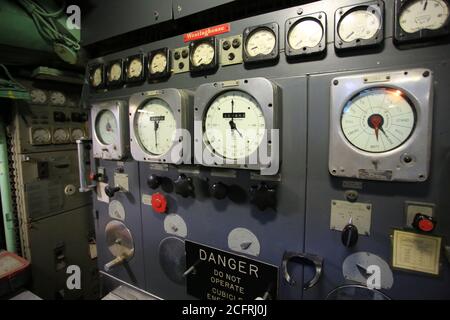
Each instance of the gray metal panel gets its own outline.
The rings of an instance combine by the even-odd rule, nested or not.
[[[186,16],[206,10],[215,7],[234,1],[235,0],[210,0],[206,1],[202,0],[176,0],[172,1],[172,5],[173,9],[174,19],[178,19]]]
[[[138,167],[138,163],[133,161],[118,162],[123,163],[124,173],[128,175],[130,192],[117,192],[111,200],[117,200],[121,202],[124,207],[126,215],[124,223],[131,233],[134,241],[135,250],[134,255],[129,261],[123,264],[113,267],[108,273],[117,278],[140,288],[144,288],[145,279],[144,276],[144,268],[141,229],[141,219],[139,189],[137,182],[139,180]],[[96,192],[93,193],[94,201],[94,221],[96,232],[96,236],[98,256],[98,269],[103,270],[105,264],[114,259],[114,257],[108,249],[106,241],[105,227],[112,219],[108,214],[108,203],[103,202],[96,200]],[[100,160],[98,165],[105,168],[105,174],[111,187],[114,182],[114,172],[119,165],[117,161]]]
[[[204,169],[198,178],[188,174],[194,178],[196,198],[183,198],[172,191],[160,189],[152,190],[146,184],[147,177],[152,174],[169,177],[174,181],[178,175],[177,169],[171,169],[167,172],[151,170],[149,164],[140,163],[140,176],[141,192],[148,195],[157,191],[165,194],[168,199],[169,213],[177,213],[185,219],[188,229],[187,239],[228,251],[227,237],[229,232],[238,226],[250,229],[259,239],[261,244],[261,253],[256,259],[280,267],[284,251],[302,251],[303,246],[304,206],[306,162],[306,77],[285,79],[274,79],[275,83],[281,87],[283,104],[282,156],[281,181],[278,185],[278,204],[276,212],[272,210],[260,211],[249,203],[248,194],[249,186],[259,182],[250,179],[250,172],[238,171],[237,178],[212,177],[209,169]],[[158,250],[160,241],[169,235],[165,233],[163,225],[165,215],[153,212],[150,206],[142,204],[143,236],[146,268],[147,290],[167,299],[189,298],[185,292],[186,288],[170,281],[165,275],[159,263]],[[297,282],[297,286],[289,286],[279,274],[279,297],[285,299],[300,299],[302,292],[302,268],[294,263],[291,273]],[[219,181],[233,187],[234,193],[243,199],[234,199],[216,200],[208,195],[206,179],[213,183]]]
[[[345,200],[342,182],[349,179],[332,177],[328,171],[328,137],[330,97],[322,92],[328,91],[332,79],[337,76],[347,75],[350,73],[336,73],[312,76],[309,82],[309,89],[308,150],[308,174],[306,232],[305,250],[325,258],[322,278],[317,286],[306,292],[305,299],[322,299],[334,288],[345,283],[342,272],[342,263],[347,256],[357,251],[368,251],[381,257],[390,264],[391,260],[391,242],[389,236],[393,228],[404,228],[406,221],[404,210],[405,201],[415,201],[436,203],[438,207],[436,211],[437,227],[435,234],[450,235],[450,221],[447,213],[450,205],[450,201],[444,190],[450,190],[448,158],[449,142],[447,120],[450,116],[447,102],[450,98],[448,88],[450,69],[448,60],[441,63],[427,63],[410,65],[406,67],[421,67],[431,69],[435,76],[434,126],[432,142],[431,176],[427,182],[415,183],[402,183],[363,181],[363,188],[359,193],[358,202],[372,203],[372,231],[370,236],[360,236],[355,248],[348,249],[341,244],[341,232],[329,230],[330,204],[332,199]],[[450,269],[442,256],[442,273],[440,277],[420,276],[416,274],[399,271],[394,271],[394,284],[391,290],[382,291],[394,299],[441,299],[450,297]],[[320,91],[313,88],[321,88]]]
[[[81,36],[82,44],[86,45],[135,30],[172,19],[172,5],[171,1],[128,0],[127,1],[119,0],[96,0],[94,1],[89,1],[88,10],[83,11],[82,21]]]

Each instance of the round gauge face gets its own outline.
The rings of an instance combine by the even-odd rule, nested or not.
[[[129,64],[128,68],[127,73],[128,78],[137,78],[141,75],[143,68],[142,62],[140,58],[133,58]]]
[[[55,143],[64,143],[68,141],[69,139],[69,134],[67,130],[62,128],[58,128],[54,130],[53,135],[53,139]]]
[[[177,127],[175,118],[168,104],[164,101],[160,99],[151,99],[144,104],[137,111],[135,121],[135,130],[138,140],[143,148],[148,152],[154,155],[162,155],[168,152],[173,144]]]
[[[94,72],[92,78],[92,84],[95,88],[96,87],[100,85],[101,85],[103,76],[102,75],[102,69],[101,67],[97,67]]]
[[[289,44],[292,49],[296,50],[307,47],[311,48],[317,46],[320,42],[323,36],[323,29],[321,25],[318,20],[312,19],[304,19],[294,25],[290,30],[288,36],[288,40]]]
[[[198,45],[194,49],[191,60],[193,65],[197,67],[202,65],[206,65],[210,64],[213,60],[214,59],[215,51],[213,47],[210,43],[202,43]]]
[[[166,68],[167,64],[167,60],[166,56],[162,53],[158,53],[154,55],[151,61],[149,66],[150,72],[151,74],[160,73],[164,72]]]
[[[204,122],[204,129],[205,133],[204,138],[211,149],[211,151],[222,157],[234,160],[244,158],[256,151],[264,137],[266,124],[264,116],[258,102],[250,95],[242,91],[233,90],[223,93],[216,97],[210,105],[205,115]]]
[[[80,128],[76,128],[71,131],[71,139],[74,141],[81,139],[84,135],[84,130]]]
[[[31,98],[31,102],[34,103],[39,104],[43,104],[47,101],[47,97],[46,93],[42,90],[38,89],[33,89],[30,93]]]
[[[352,145],[364,151],[374,153],[385,152],[396,148],[403,144],[412,135],[416,120],[415,109],[403,91],[387,88],[373,88],[362,91],[350,100],[343,109],[341,120],[341,126],[344,135]]]
[[[365,39],[363,40],[371,39],[377,32],[381,26],[381,22],[378,16],[372,11],[364,9],[358,9],[349,12],[343,17],[339,23],[338,28],[338,32],[341,39],[346,42],[351,42],[358,39]]]
[[[252,57],[259,55],[267,55],[271,53],[275,47],[276,41],[276,37],[273,31],[269,29],[265,28],[261,28],[255,30],[248,36],[246,44],[246,50],[248,55]]]
[[[436,30],[444,26],[449,16],[449,8],[447,3],[443,0],[415,0],[406,5],[404,9],[401,11],[399,19],[400,26],[405,33],[414,33],[425,29],[432,30]]]
[[[118,131],[118,125],[115,117],[113,113],[109,110],[103,110],[97,115],[95,127],[95,131],[97,136],[101,143],[106,144],[104,145],[109,145],[113,144],[116,138]]]
[[[41,128],[37,128],[32,131],[32,143],[35,144],[46,144],[50,143],[51,139],[51,135],[49,130],[47,129]]]
[[[122,73],[122,69],[120,64],[118,63],[114,63],[110,68],[108,75],[108,80],[111,82],[120,80]]]
[[[55,91],[50,94],[50,103],[54,105],[63,105],[66,103],[66,99],[65,95],[61,92]]]

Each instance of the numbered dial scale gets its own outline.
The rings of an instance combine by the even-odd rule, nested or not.
[[[103,64],[97,64],[99,65],[94,65],[90,67],[89,72],[89,83],[92,89],[100,89],[104,87],[105,85],[105,69]]]
[[[279,111],[277,87],[267,79],[261,78],[253,78],[219,83],[202,84],[197,90],[195,96],[195,126],[201,126],[201,131],[198,127],[195,132],[202,132],[202,139],[195,138],[196,150],[203,150],[202,164],[206,166],[233,167],[256,170],[261,169],[271,164],[275,164],[277,158],[275,154],[278,147],[278,139],[272,139],[273,129],[279,129]]]
[[[190,71],[194,73],[210,70],[216,69],[218,66],[218,57],[217,42],[215,36],[191,42],[189,46],[190,46],[189,55],[190,53],[189,59]]]
[[[189,155],[188,151],[190,135],[189,131],[192,126],[192,116],[190,112],[189,103],[192,95],[189,91],[174,89],[163,89],[165,90],[151,91],[135,94],[130,97],[130,115],[129,122],[131,130],[130,134],[131,142],[131,152],[134,159],[140,161],[172,163],[178,163],[183,160],[183,155]]]
[[[155,50],[149,53],[148,60],[148,79],[155,79],[166,78],[170,76],[171,67],[170,52],[169,48],[160,48],[162,49]]]
[[[315,53],[323,52],[326,48],[326,14],[323,12],[319,12],[313,14],[307,15],[297,18],[293,18],[286,21],[286,37],[285,35],[286,43],[286,56],[290,58],[298,57]]]
[[[51,144],[52,140],[52,135],[50,129],[46,128],[44,128],[34,127],[30,129],[30,137],[31,145],[44,145]]]
[[[114,160],[120,160],[127,154],[128,146],[128,129],[127,106],[124,101],[109,101],[107,102],[97,103],[92,105],[91,114],[93,133],[93,153],[95,158],[98,158]]]
[[[432,75],[430,71],[425,69],[412,69],[408,70],[343,77],[333,79],[331,86],[331,118],[329,160],[329,170],[332,175],[373,180],[383,180],[422,181],[427,178],[430,147],[432,104]]]
[[[124,64],[122,59],[118,59],[120,60],[116,60],[109,63],[106,69],[106,82],[109,87],[116,87],[122,85],[124,78]]]
[[[270,23],[262,25],[256,26],[246,28],[243,33],[244,37],[243,57],[244,63],[270,61],[278,59],[279,55],[278,35],[279,31],[278,24],[274,23]]]
[[[125,79],[127,83],[133,83],[143,81],[145,78],[145,66],[144,68],[145,62],[144,55],[142,54],[137,54],[139,55],[134,55],[127,58],[125,62]]]
[[[406,41],[425,40],[425,39],[434,37],[448,35],[450,31],[448,27],[450,19],[450,5],[448,0],[414,0],[404,1],[396,0],[396,7],[395,40],[399,42]]]
[[[335,47],[337,50],[344,49],[367,47],[381,44],[384,36],[384,1],[373,1],[363,4],[344,7],[338,9],[335,14]]]

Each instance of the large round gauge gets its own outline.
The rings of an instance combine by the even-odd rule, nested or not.
[[[142,59],[138,57],[135,57],[134,59],[133,57],[129,63],[127,71],[127,77],[130,78],[136,78],[140,77],[143,70]]]
[[[341,18],[338,25],[338,32],[341,39],[345,42],[350,42],[362,39],[367,40],[373,38],[376,34],[380,28],[382,22],[376,12],[367,8],[363,7],[350,11]]]
[[[56,128],[53,132],[53,142],[56,144],[60,144],[67,143],[69,140],[69,134],[67,129],[63,128]]]
[[[247,53],[250,57],[254,57],[260,55],[269,55],[274,49],[276,45],[276,37],[275,33],[271,30],[265,27],[261,27],[254,30],[247,38],[246,45],[245,43]]]
[[[118,62],[117,62],[110,65],[108,75],[108,81],[111,82],[116,82],[121,80],[122,72],[122,67],[120,63]]]
[[[167,59],[166,55],[162,52],[157,52],[152,58],[152,59],[149,64],[149,70],[151,74],[161,73],[165,71],[167,66]]]
[[[193,66],[196,67],[203,65],[208,65],[213,61],[215,54],[215,50],[212,44],[208,42],[204,42],[195,46],[194,50],[191,57],[191,61]]]
[[[55,91],[50,94],[50,103],[53,105],[61,106],[65,104],[66,102],[66,97],[63,93],[58,91]]]
[[[449,8],[447,2],[443,0],[413,0],[402,9],[399,19],[400,26],[403,31],[407,33],[414,33],[425,29],[432,30],[436,30],[444,26],[449,16]]]
[[[37,104],[43,104],[47,101],[47,97],[46,93],[42,90],[38,89],[32,89],[30,93],[31,98],[31,102]]]
[[[31,136],[32,142],[31,144],[36,145],[49,144],[51,141],[51,135],[50,130],[43,128],[34,128],[36,129],[32,129],[32,134],[31,132],[32,138]]]
[[[232,90],[220,94],[214,98],[206,112],[204,119],[204,123],[205,139],[211,150],[213,152],[224,158],[233,159],[240,159],[248,156],[257,150],[264,136],[266,124],[264,116],[258,103],[254,97],[245,92],[236,90]]]
[[[71,132],[71,140],[74,141],[81,139],[83,136],[84,138],[84,130],[81,128],[73,128]]]
[[[231,250],[251,255],[258,256],[260,252],[260,243],[258,239],[254,233],[249,230],[245,228],[239,228],[241,227],[233,229],[228,236],[228,246]]]
[[[147,100],[137,111],[135,121],[135,130],[137,138],[144,149],[153,155],[162,155],[169,151],[173,143],[177,127],[176,125],[176,121],[169,105],[164,100],[157,98]]]
[[[304,19],[293,25],[289,31],[288,36],[288,43],[292,49],[297,50],[303,48],[311,48],[317,46],[320,42],[323,36],[324,32],[322,26],[318,20],[314,19]]]
[[[412,135],[416,120],[416,114],[415,109],[411,102],[403,91],[384,87],[378,87],[364,90],[349,100],[344,107],[341,116],[341,126],[344,135],[351,144],[359,149],[367,152],[376,153],[385,152],[396,148],[403,144]]]
[[[95,126],[95,131],[97,136],[101,143],[107,145],[112,145],[115,141],[118,130],[118,126],[117,121],[113,113],[109,110],[102,110],[97,116]]]

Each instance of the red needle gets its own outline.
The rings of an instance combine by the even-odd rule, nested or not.
[[[371,123],[375,131],[375,133],[377,141],[378,141],[378,133],[380,129],[380,124],[382,123],[382,119],[381,116],[377,115],[372,115],[370,119],[370,123]]]

